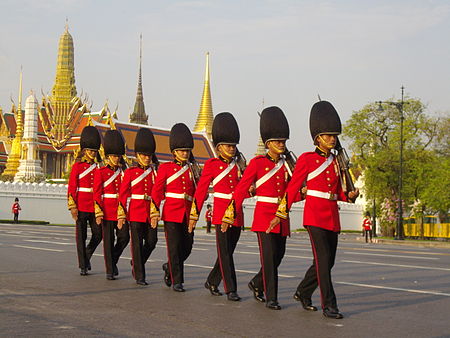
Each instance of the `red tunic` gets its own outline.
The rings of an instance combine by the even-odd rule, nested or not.
[[[212,217],[213,219],[212,212],[211,210],[207,210],[205,214],[205,218],[206,222],[212,222]]]
[[[222,219],[227,207],[231,201],[232,195],[239,181],[239,173],[237,165],[235,165],[232,170],[213,187],[214,193],[229,195],[229,198],[223,196],[219,197],[214,195],[213,206],[213,214],[212,223],[217,225],[222,223]],[[218,158],[212,158],[207,161],[204,166],[201,177],[197,186],[194,198],[199,215],[207,195],[209,186],[214,179],[227,168],[229,164]],[[241,209],[238,210],[236,219],[233,225],[240,227],[243,225],[243,214]]]
[[[17,214],[18,214],[21,209],[21,208],[18,202],[15,202],[12,207],[12,213]]]
[[[96,170],[94,176],[94,200],[101,209],[104,215],[103,218],[104,220],[113,221],[117,221],[117,210],[119,202],[118,198],[119,196],[119,188],[121,183],[121,179],[123,174],[122,170],[120,169],[120,173],[116,176],[114,180],[105,186],[113,175],[115,175],[116,170],[108,166],[104,166]]]
[[[329,166],[321,173],[307,182],[307,189],[336,195],[337,199],[335,200],[312,196],[307,194],[305,201],[303,222],[304,226],[314,226],[329,230],[336,232],[340,232],[340,224],[337,200],[344,201],[348,201],[342,189],[339,173],[339,168],[336,159],[333,159]],[[287,196],[287,209],[289,210],[294,202],[296,201],[294,195],[297,194],[309,174],[322,165],[328,159],[316,152],[305,152],[298,158],[291,182],[286,190]]]
[[[184,168],[180,163],[172,162],[166,162],[159,166],[155,183],[152,189],[152,200],[156,208],[160,208],[161,203],[165,198],[165,201],[161,218],[163,221],[181,223],[188,220],[192,204],[192,200],[195,190],[194,183],[191,171],[188,169],[180,176],[169,183],[166,182],[176,173]],[[166,196],[169,194],[175,194],[171,196]]]
[[[155,181],[156,175],[155,171],[153,170],[141,180],[139,182],[134,181],[144,173],[146,169],[140,166],[136,166],[130,168],[125,171],[120,189],[119,198],[120,203],[124,211],[126,212],[127,220],[133,222],[150,222],[149,215],[150,217],[150,200],[152,188]],[[127,209],[127,202],[129,198],[130,201]]]
[[[68,196],[72,197],[75,203],[78,210],[84,212],[94,212],[93,186],[94,180],[94,174],[97,169],[95,168],[85,175],[88,169],[93,165],[98,166],[94,162],[93,164],[82,161],[73,164],[68,184]]]
[[[371,230],[371,227],[372,223],[370,219],[368,218],[364,218],[363,222],[363,226],[364,230]]]
[[[262,177],[275,167],[276,163],[267,156],[257,156],[250,161],[239,183],[236,188],[234,195],[234,199],[236,203],[236,210],[241,210],[244,199],[249,197],[248,191],[252,183],[255,183]],[[273,198],[281,200],[284,195],[289,176],[286,166],[282,166],[273,176],[260,186],[256,188],[256,196]],[[268,228],[271,220],[273,219],[278,207],[278,203],[257,201],[254,212],[253,224],[251,230],[256,231],[265,232]],[[281,233],[281,235],[286,236],[290,234],[289,225],[289,219],[280,221],[282,222],[273,228],[272,233]]]

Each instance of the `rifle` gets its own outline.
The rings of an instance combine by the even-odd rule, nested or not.
[[[290,175],[292,178],[292,175],[294,171],[297,159],[297,156],[291,151],[289,151],[286,147],[286,149],[283,155],[284,155],[285,159],[286,162],[290,171]]]
[[[242,175],[247,166],[247,162],[245,157],[242,152],[240,152],[236,147],[236,153],[235,160],[238,167],[241,175]]]
[[[197,184],[200,179],[201,173],[201,169],[199,164],[196,160],[191,150],[188,163],[189,167],[194,179],[194,186],[197,187]]]
[[[347,190],[347,192],[352,191],[356,190],[355,189],[354,183],[350,172],[351,165],[350,160],[345,149],[342,146],[340,142],[339,138],[337,138],[335,149],[337,152],[336,158],[337,160],[345,182],[345,186]]]

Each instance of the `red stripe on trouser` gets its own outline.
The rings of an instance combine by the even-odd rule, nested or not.
[[[172,266],[170,258],[169,241],[168,236],[168,232],[166,228],[166,225],[164,225],[164,229],[166,242],[166,249],[168,260],[168,264],[169,272],[172,284],[173,285],[174,283],[172,273]]]
[[[135,278],[134,262],[133,243],[132,227],[131,221],[129,225],[130,241],[130,249],[131,253],[132,271],[133,278]]]
[[[102,233],[103,249],[103,253],[104,257],[105,267],[106,272],[108,272],[107,262],[106,257],[105,238],[105,231],[107,226],[102,222],[103,223],[99,226],[103,226]]]
[[[262,241],[260,237],[260,233],[258,231],[257,233],[259,246],[260,256],[261,266],[262,272],[262,276],[263,282],[264,292],[266,295],[267,298],[266,280],[265,280],[264,255],[262,247]]]
[[[219,265],[222,277],[224,288],[225,293],[228,293],[228,288],[223,270],[222,263],[220,245],[219,236],[218,232],[221,231],[221,226],[219,225],[215,225],[216,231],[216,245],[219,262]]]
[[[310,238],[311,245],[314,257],[315,263],[316,273],[318,284],[319,289],[321,297],[321,301],[322,309],[324,308],[324,299],[320,285],[319,266],[317,254],[313,239],[312,240],[312,235],[309,227],[307,227],[307,230],[309,234]]]

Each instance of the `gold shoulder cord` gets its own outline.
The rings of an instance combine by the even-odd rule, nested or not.
[[[287,219],[288,218],[289,210],[287,210],[287,193],[285,193],[285,194],[279,203],[278,210],[277,208],[276,216],[283,219]]]

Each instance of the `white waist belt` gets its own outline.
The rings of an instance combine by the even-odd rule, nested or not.
[[[218,192],[214,192],[213,195],[215,198],[219,198],[231,200],[232,199],[232,195],[231,193],[229,194],[222,193]]]
[[[79,192],[93,192],[93,188],[88,188],[78,187],[77,190]]]
[[[186,200],[191,201],[193,200],[192,196],[189,195],[185,193],[175,193],[167,192],[166,195],[166,197],[176,198],[178,199],[182,199]]]
[[[261,202],[270,203],[278,204],[279,202],[279,198],[277,197],[260,196],[256,196],[256,198],[257,202]]]
[[[118,198],[118,194],[117,193],[115,194],[104,194],[103,193],[102,198]]]
[[[131,199],[144,200],[149,200],[152,198],[149,195],[145,194],[132,194],[131,197]]]
[[[308,188],[307,193],[307,195],[331,200],[337,200],[337,194],[333,194],[328,192],[324,192],[315,190],[309,190]]]

